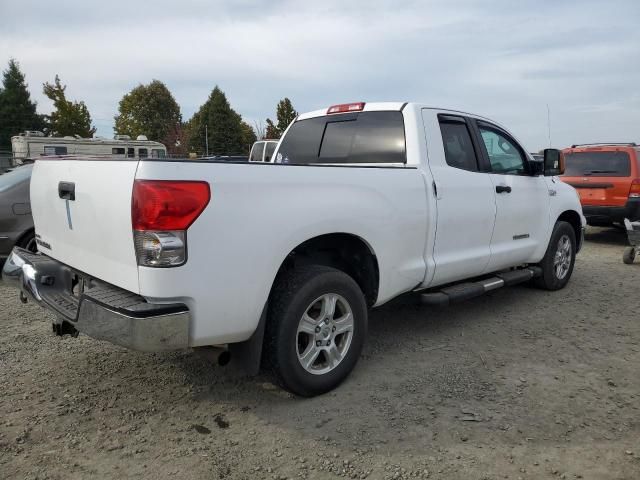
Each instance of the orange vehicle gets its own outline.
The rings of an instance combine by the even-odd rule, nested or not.
[[[604,226],[616,223],[623,223],[625,218],[634,221],[640,220],[640,147],[633,143],[616,144],[603,143],[601,144],[590,144],[574,145],[570,148],[563,150],[565,161],[565,172],[561,180],[573,186],[579,194],[584,214],[589,225]]]

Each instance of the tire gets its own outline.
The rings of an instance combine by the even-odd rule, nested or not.
[[[23,236],[17,243],[16,245],[29,251],[33,253],[37,253],[37,245],[35,237],[35,232],[31,231]]]
[[[623,253],[623,262],[626,264],[631,264],[635,261],[636,251],[635,247],[627,246],[629,247],[625,247],[625,249]]]
[[[576,248],[576,238],[574,229],[569,223],[562,221],[558,221],[554,227],[546,253],[542,260],[538,265],[542,270],[542,275],[534,280],[534,284],[540,288],[553,291],[564,288],[567,284],[572,274],[575,262]]]
[[[342,271],[320,265],[310,265],[296,268],[279,276],[276,281],[270,297],[263,353],[263,365],[274,375],[277,382],[285,389],[300,396],[309,397],[328,392],[338,386],[349,374],[357,362],[363,347],[367,331],[367,307],[364,295],[355,281]],[[351,326],[349,327],[349,312],[351,316]],[[330,306],[334,305],[332,316]],[[303,361],[308,365],[303,367]]]

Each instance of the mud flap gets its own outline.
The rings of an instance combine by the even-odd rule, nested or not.
[[[265,304],[258,325],[256,329],[250,338],[243,342],[229,344],[229,350],[231,354],[231,364],[241,369],[247,374],[253,376],[257,375],[260,369],[264,335],[266,323],[267,311],[267,304]]]

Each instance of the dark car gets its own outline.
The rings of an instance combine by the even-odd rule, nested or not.
[[[14,246],[19,246],[35,252],[37,249],[35,239],[34,227],[30,204],[30,181],[33,164],[19,166],[1,175],[0,176],[0,266],[4,263],[5,258],[9,255]]]

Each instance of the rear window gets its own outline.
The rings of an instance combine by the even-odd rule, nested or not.
[[[254,162],[258,162],[262,161],[263,154],[264,150],[264,142],[257,142],[259,143],[255,143],[251,151],[250,156],[250,161]]]
[[[271,158],[274,152],[277,145],[277,142],[268,142],[266,143],[265,152],[265,156],[264,161],[267,162],[271,162]]]
[[[401,112],[384,112],[364,112],[321,117],[298,121],[293,124],[283,139],[279,149],[278,162],[294,164],[325,163],[406,163],[404,122]]]
[[[630,176],[630,159],[628,153],[620,151],[593,151],[589,152],[575,152],[565,154],[565,176],[616,176],[623,177]]]
[[[44,155],[48,156],[51,155],[66,155],[67,153],[67,147],[65,146],[44,146]]]

